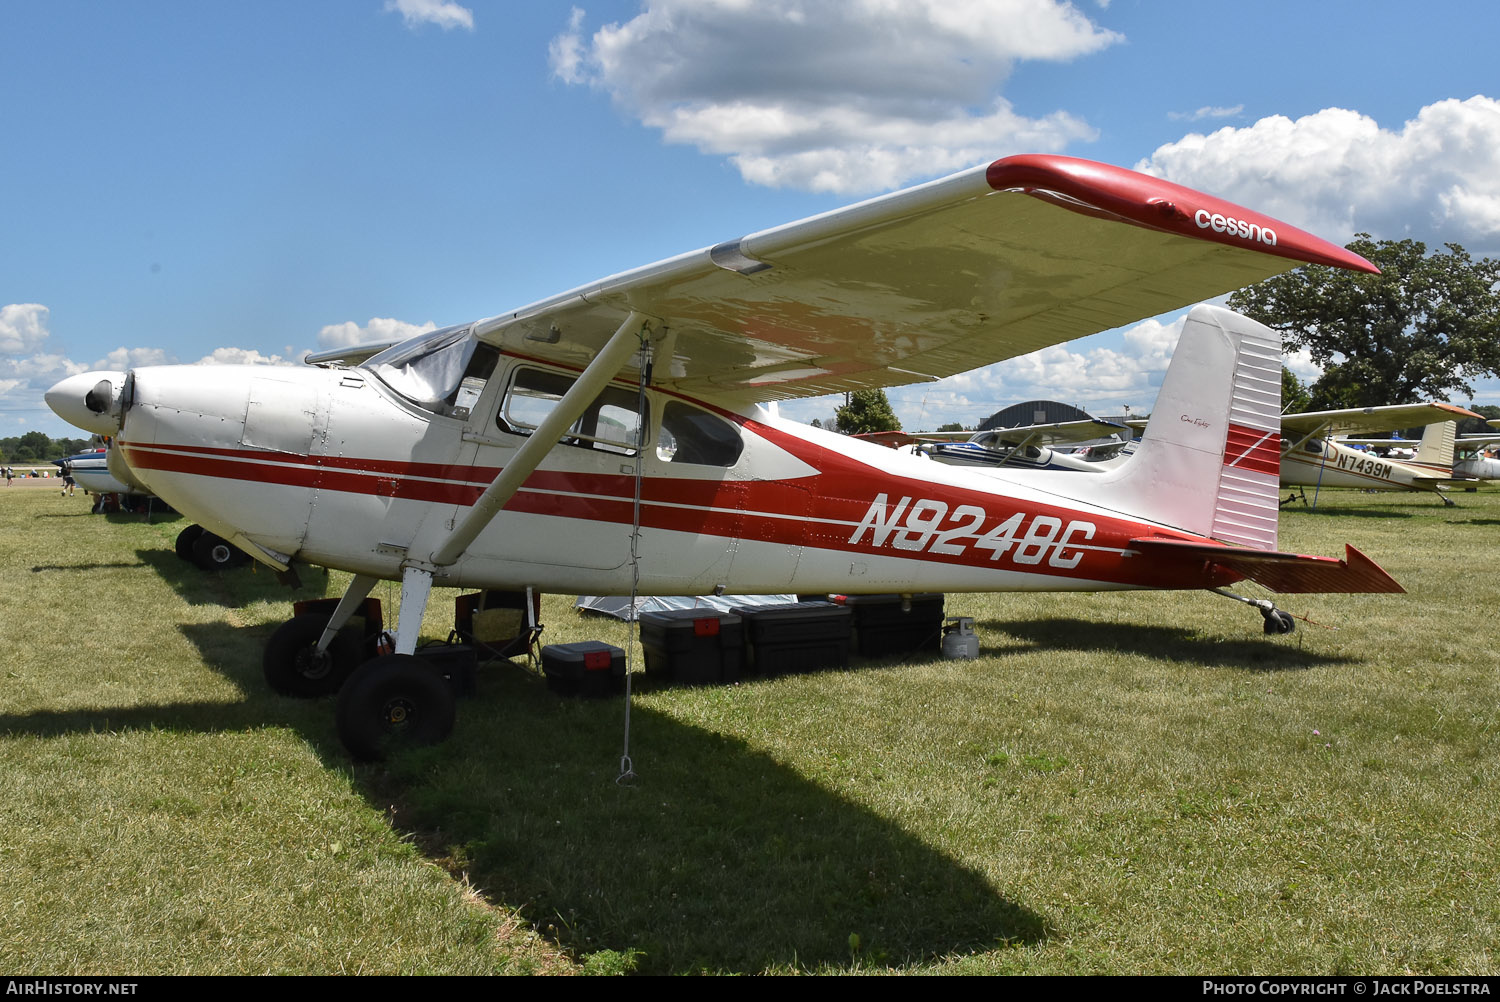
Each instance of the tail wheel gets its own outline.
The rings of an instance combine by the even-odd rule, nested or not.
[[[194,524],[186,527],[178,535],[175,542],[175,552],[178,557],[189,562],[196,562],[193,550],[194,545],[204,532],[201,526]]]
[[[1272,635],[1283,635],[1293,633],[1296,625],[1295,621],[1291,615],[1279,609],[1274,609],[1264,615],[1263,629],[1265,634]]]
[[[354,672],[339,692],[336,713],[337,729],[343,744],[357,760],[379,760],[405,747],[432,745],[446,740],[452,730],[456,715],[455,699],[447,681],[421,659],[408,655],[392,654],[372,659]]]
[[[321,613],[304,613],[283,623],[268,641],[263,653],[263,672],[270,687],[280,694],[301,697],[313,697],[335,693],[360,663],[363,648],[359,638],[347,629],[339,631],[325,651],[319,652],[316,648],[330,617]]]

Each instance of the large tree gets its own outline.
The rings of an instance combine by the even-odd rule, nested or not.
[[[867,389],[852,392],[848,403],[838,409],[836,413],[836,426],[838,431],[845,434],[858,434],[871,432],[900,430],[901,426],[882,389]]]
[[[1379,276],[1311,264],[1234,293],[1228,306],[1281,332],[1287,349],[1305,348],[1325,373],[1309,388],[1313,409],[1407,403],[1453,396],[1472,398],[1472,380],[1500,372],[1500,261],[1484,257],[1476,261],[1460,245],[1446,244],[1446,251],[1427,255],[1425,244],[1414,240],[1375,240],[1361,233],[1347,246],[1381,268]]]
[[[1297,376],[1283,365],[1282,372],[1281,407],[1283,413],[1301,413],[1309,410],[1311,399],[1307,389]]]

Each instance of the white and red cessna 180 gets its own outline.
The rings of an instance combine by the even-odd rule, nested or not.
[[[1201,301],[1307,262],[1374,272],[1365,259],[1276,220],[1163,180],[1088,161],[1040,155],[1010,157],[936,181],[628,271],[498,316],[421,335],[359,362],[310,367],[159,366],[70,376],[47,392],[49,406],[78,427],[114,436],[135,477],[195,521],[279,572],[299,561],[347,570],[355,577],[334,614],[292,618],[267,644],[267,677],[285,691],[340,690],[339,718],[437,740],[453,723],[452,697],[413,651],[431,585],[603,594],[1216,589],[1247,578],[1280,592],[1397,592],[1401,586],[1352,547],[1344,560],[1276,552],[1280,345],[1274,332],[1228,311],[1200,306],[1187,323],[1147,437],[1131,461],[1101,476],[1031,472],[1023,480],[928,461],[784,420],[761,402],[932,380]],[[381,578],[403,582],[394,652],[365,662],[335,642],[339,629]],[[1290,630],[1291,617],[1259,600],[1268,632]]]

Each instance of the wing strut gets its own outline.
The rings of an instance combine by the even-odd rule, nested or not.
[[[403,591],[394,652],[408,655],[414,651],[434,572],[457,561],[498,512],[503,508],[640,345],[650,318],[633,310],[607,342],[470,509],[428,561],[408,560],[403,567]]]

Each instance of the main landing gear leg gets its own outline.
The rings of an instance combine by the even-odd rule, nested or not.
[[[1295,631],[1295,620],[1289,613],[1278,609],[1267,599],[1253,599],[1233,593],[1221,588],[1209,589],[1213,593],[1253,607],[1259,610],[1264,620],[1263,629],[1267,635],[1284,635]]]
[[[395,643],[395,654],[410,655],[414,653],[432,584],[432,571],[408,565],[403,572],[401,601]]]
[[[364,575],[356,575],[346,590],[319,639],[316,648],[319,653],[326,651],[337,633],[349,620],[374,587],[378,579]]]

